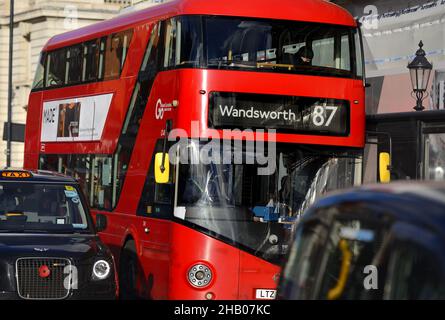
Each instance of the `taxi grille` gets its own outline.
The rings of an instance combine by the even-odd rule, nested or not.
[[[70,266],[71,262],[67,259],[55,258],[22,258],[17,260],[16,267],[17,268],[16,272],[18,289],[18,293],[21,298],[29,300],[56,300],[68,298],[70,292],[69,288],[65,288],[64,281],[69,275],[64,273],[65,267]]]

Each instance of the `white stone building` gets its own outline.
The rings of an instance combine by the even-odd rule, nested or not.
[[[28,99],[41,49],[48,40],[54,35],[85,26],[102,20],[109,19],[119,14],[123,8],[134,5],[138,9],[164,1],[158,0],[46,0],[15,0],[13,78],[13,99],[12,120],[13,124],[25,124]],[[10,0],[0,0],[0,130],[0,167],[6,166],[6,155],[7,143],[3,139],[4,125],[7,121],[8,89],[9,21]],[[24,144],[19,142],[12,142],[11,165],[15,167],[21,167],[23,163]]]

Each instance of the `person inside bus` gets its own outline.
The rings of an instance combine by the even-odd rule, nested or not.
[[[295,55],[296,55],[296,65],[299,66],[310,66],[312,65],[312,61],[314,57],[314,54],[313,49],[307,46],[302,46],[304,47],[301,47]]]

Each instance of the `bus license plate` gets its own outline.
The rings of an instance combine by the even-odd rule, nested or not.
[[[263,289],[257,289],[256,292],[256,299],[263,300],[275,300],[276,298],[276,296],[277,290]]]

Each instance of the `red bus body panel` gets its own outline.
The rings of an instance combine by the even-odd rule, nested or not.
[[[237,248],[176,222],[136,216],[136,213],[156,143],[165,127],[166,119],[173,119],[174,128],[184,129],[189,137],[196,135],[202,137],[212,136],[216,131],[207,127],[209,96],[211,92],[231,92],[331,98],[349,100],[351,108],[350,134],[346,137],[320,136],[293,134],[277,134],[277,141],[287,143],[362,148],[365,142],[365,114],[363,81],[359,80],[261,72],[207,70],[202,69],[182,69],[160,72],[155,79],[135,143],[121,195],[116,208],[111,212],[92,211],[107,215],[109,221],[107,230],[100,235],[105,243],[109,245],[118,262],[123,247],[129,238],[135,241],[141,269],[140,282],[140,291],[144,296],[156,299],[204,299],[207,292],[213,293],[216,299],[255,299],[255,289],[272,289],[276,287],[277,275],[280,271],[278,267]],[[130,47],[130,53],[119,80],[107,81],[31,93],[26,131],[25,158],[25,167],[31,169],[38,168],[40,154],[83,154],[112,155],[116,149],[152,26],[161,19],[184,14],[206,14],[306,21],[356,26],[355,20],[344,10],[326,1],[310,0],[281,0],[277,3],[266,0],[228,0],[224,1],[184,0],[170,3],[120,17],[54,37],[49,41],[44,50],[51,50],[132,28],[134,33]],[[112,93],[113,97],[101,141],[66,143],[41,143],[42,109],[43,102],[96,95]],[[203,290],[194,289],[187,281],[187,268],[198,262],[206,262],[211,266],[215,276],[211,286]],[[158,99],[168,103],[177,99],[179,106],[166,114],[163,120],[155,120],[155,106]],[[199,132],[193,132],[191,124],[195,120],[199,125]]]

